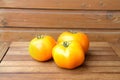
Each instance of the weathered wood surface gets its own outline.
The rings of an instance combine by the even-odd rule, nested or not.
[[[40,10],[18,9],[0,9],[0,26],[3,27],[32,27],[49,28],[93,28],[100,29],[98,28],[108,29],[112,29],[117,28],[115,29],[120,29],[120,12],[118,11],[88,11],[72,10]]]
[[[29,42],[12,42],[8,51],[2,62],[0,64],[0,80],[9,80],[11,76],[13,80],[20,80],[20,79],[24,80],[28,79],[31,80],[36,79],[53,80],[71,80],[75,79],[80,80],[86,80],[90,79],[95,80],[97,79],[102,80],[110,79],[108,80],[119,80],[120,78],[120,58],[116,53],[115,51],[116,49],[113,50],[111,43],[107,42],[92,42],[91,41],[89,50],[86,56],[86,59],[83,65],[73,70],[70,70],[62,69],[56,66],[56,64],[51,60],[47,62],[38,62],[32,59],[29,55],[28,48]],[[117,49],[117,53],[120,53],[118,50]]]
[[[79,9],[84,10],[82,9],[87,10],[120,10],[120,4],[119,6],[120,0],[28,0],[30,1],[26,0],[19,0],[21,1],[17,0],[0,0],[0,7],[3,8],[25,8],[40,9]]]

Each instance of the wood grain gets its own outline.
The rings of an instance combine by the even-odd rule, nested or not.
[[[9,47],[9,43],[7,42],[0,42],[0,64],[5,54]]]
[[[107,55],[109,56],[104,56],[100,55],[102,56],[98,55],[94,55],[96,56],[93,55],[91,56],[86,56],[86,60],[89,61],[120,61],[120,58],[116,56],[111,55],[113,56],[111,56]],[[33,59],[28,55],[8,55],[6,56],[5,56],[4,60],[7,61],[32,61]]]
[[[109,43],[107,42],[90,42],[90,47],[110,47]],[[11,42],[10,47],[24,47],[22,46],[27,47],[29,46],[29,42]]]
[[[38,66],[31,66],[33,67],[27,66],[29,67],[0,67],[0,73],[37,73],[35,72],[40,73],[40,72],[44,73],[42,72],[47,73],[52,73],[50,72],[57,73],[67,73],[71,72],[71,71],[63,69],[60,69],[60,68],[56,66],[57,67],[50,67],[48,66],[46,70],[45,67],[41,66],[36,67]],[[80,67],[72,71],[72,73],[79,73],[79,74],[84,72],[85,74],[85,72],[88,73],[86,72],[91,73],[89,72],[93,73],[97,72],[98,73],[102,72],[106,73],[104,72],[109,73],[119,73],[120,71],[120,67],[87,67],[83,66],[85,67]]]
[[[110,30],[102,29],[46,29],[36,28],[38,29],[34,28],[0,28],[1,40],[2,41],[12,41],[10,42],[17,41],[23,41],[21,42],[29,41],[33,38],[38,34],[45,34],[53,36],[56,40],[57,40],[57,39],[60,34],[61,33],[65,31],[67,31],[71,30],[79,32],[83,32],[87,34],[91,42],[92,41],[102,42],[106,41],[110,42],[117,41],[120,39],[120,31],[119,29],[115,30],[117,29]]]
[[[14,9],[0,9],[0,26],[3,27],[30,27],[51,28],[94,28],[99,29],[103,28],[110,29],[120,29],[119,24],[120,26],[120,12],[118,11],[87,11],[71,10],[30,10]]]
[[[17,47],[15,48],[10,48],[8,52],[7,51],[7,55],[14,55],[12,54],[19,55],[28,55],[29,53],[28,52],[28,48],[24,49],[21,49],[21,47]],[[112,55],[110,56],[115,55],[114,51],[112,50],[88,50],[90,51],[86,54],[89,55]],[[18,50],[18,48],[19,48],[19,49]]]
[[[0,67],[29,67],[27,66],[32,67],[37,67],[45,65],[43,66],[45,67],[49,67],[47,66],[52,67],[56,67],[55,62],[54,64],[53,60],[52,60],[48,62],[43,63],[45,62],[39,62],[32,60],[30,61],[24,61],[24,64],[23,61],[2,61],[2,64],[1,62]],[[99,67],[110,67],[115,66],[116,67],[120,67],[120,61],[85,61],[85,64],[84,62],[83,67],[86,66]]]
[[[86,80],[90,79],[94,80],[98,79],[107,80],[105,79],[114,80],[119,80],[120,78],[120,59],[116,54],[112,48],[109,42],[91,42],[90,44],[90,48],[88,52],[89,55],[86,55],[86,59],[83,65],[82,65],[75,69],[71,70],[64,69],[57,67],[57,66],[52,59],[46,62],[39,62],[32,59],[29,54],[28,50],[28,46],[29,42],[12,42],[10,46],[10,48],[5,57],[3,61],[1,62],[0,67],[0,80],[7,80],[10,78],[8,77],[13,77],[13,78],[11,79],[15,79],[19,80],[19,78],[23,80],[29,79],[30,77],[30,80],[35,79],[54,80],[63,80],[63,79],[67,80],[71,80],[75,79],[80,80]],[[88,75],[90,76],[85,76]],[[46,78],[47,75],[47,79]],[[14,77],[13,76],[16,76]]]
[[[119,6],[120,1],[118,0],[110,0],[112,1],[108,0],[91,0],[93,1],[87,0],[28,0],[30,1],[24,0],[20,0],[22,1],[16,0],[0,0],[0,7],[3,8],[25,8],[40,9],[79,9],[83,10],[81,9],[88,10],[120,10],[120,4]]]
[[[90,42],[90,47],[88,52],[86,56],[87,57],[86,60],[91,61],[100,61],[100,60],[104,61],[108,61],[110,60],[115,61],[119,61],[120,59],[120,58],[116,56],[116,55],[110,46],[108,42]],[[7,56],[3,59],[6,61],[10,61],[8,60],[13,61],[18,61],[20,60],[25,61],[29,60],[29,61],[33,60],[29,55],[28,48],[29,42],[12,42],[10,46],[10,48],[8,52],[7,51]]]
[[[75,74],[67,73],[69,74],[61,73],[63,74],[58,73],[54,74],[53,73],[49,74],[49,73],[44,74],[46,73],[42,74],[43,73],[37,74],[34,73],[30,74],[24,74],[21,73],[17,74],[0,74],[0,79],[3,80],[9,80],[11,76],[13,80],[22,80],[20,79],[25,80],[27,79],[32,80],[36,79],[39,80],[40,79],[45,80],[75,80],[73,79],[82,80],[98,80],[96,79],[105,80],[107,79],[112,80],[119,80],[120,78],[120,74],[115,73],[115,74],[100,73],[89,73]],[[46,78],[47,75],[47,79]]]

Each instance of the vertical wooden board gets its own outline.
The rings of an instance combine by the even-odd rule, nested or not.
[[[0,42],[0,62],[1,62],[5,54],[9,47],[9,43],[7,42]]]

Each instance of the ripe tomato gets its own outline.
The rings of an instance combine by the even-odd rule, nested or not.
[[[45,35],[47,36],[40,35],[42,36],[38,36],[32,40],[31,41],[29,45],[29,49],[30,55],[33,59],[40,61],[46,61],[52,58],[52,48],[55,46],[56,42],[51,36],[49,36]]]
[[[68,41],[70,42],[65,41],[65,42],[58,43],[53,49],[52,52],[53,58],[56,64],[60,67],[68,69],[73,69],[81,65],[84,61],[85,57],[84,52],[81,46],[78,42],[74,41]]]
[[[82,47],[85,53],[88,51],[89,45],[89,40],[87,35],[81,32],[63,32],[63,33],[59,35],[61,36],[59,36],[57,41],[59,42],[57,43],[64,41],[74,41],[72,40],[77,41],[82,45]]]

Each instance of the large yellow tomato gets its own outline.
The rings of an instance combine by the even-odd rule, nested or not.
[[[85,57],[84,52],[81,46],[78,42],[74,41],[68,41],[70,42],[65,41],[65,42],[58,43],[53,49],[52,52],[53,58],[56,64],[60,67],[68,69],[73,69],[81,65],[84,61]]]
[[[55,46],[56,42],[57,41],[53,40],[55,39],[50,36],[46,36],[48,35],[44,36],[40,35],[42,36],[38,36],[32,40],[31,41],[29,45],[29,50],[30,56],[34,59],[38,61],[46,61],[52,58],[52,48]]]
[[[72,40],[77,41],[82,45],[82,47],[85,53],[88,51],[89,45],[89,41],[88,37],[85,33],[79,32],[62,32],[64,33],[60,34],[60,37],[59,35],[57,42],[58,40],[58,44],[59,42],[68,41],[74,41]]]

